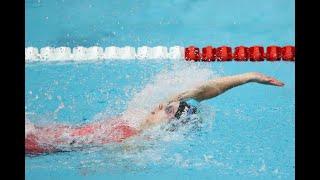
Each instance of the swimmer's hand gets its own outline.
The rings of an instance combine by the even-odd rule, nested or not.
[[[277,86],[281,87],[284,86],[284,83],[272,77],[267,76],[261,73],[255,72],[251,72],[253,73],[250,73],[251,78],[251,82],[256,82],[262,84]]]
[[[267,76],[261,73],[255,72],[248,72],[250,73],[246,73],[230,76],[222,77],[210,80],[197,87],[194,88],[183,92],[176,95],[171,98],[169,102],[176,101],[180,101],[191,98],[200,101],[208,99],[210,99],[219,95],[230,89],[247,83],[254,82],[262,84],[277,86],[282,87],[280,86],[284,86],[284,83],[272,77]]]

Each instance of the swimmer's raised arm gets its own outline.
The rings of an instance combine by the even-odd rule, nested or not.
[[[200,101],[212,98],[217,96],[234,87],[245,84],[250,82],[254,82],[262,84],[278,86],[282,86],[285,84],[280,81],[274,78],[255,72],[248,72],[250,73],[246,73],[237,75],[223,77],[207,81],[207,82],[195,88],[181,93],[169,99],[169,102],[177,101],[181,101],[192,98],[193,99]]]

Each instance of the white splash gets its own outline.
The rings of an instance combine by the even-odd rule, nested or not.
[[[139,92],[135,94],[131,101],[127,102],[127,110],[123,114],[124,119],[128,119],[136,125],[139,122],[159,103],[166,100],[174,95],[195,87],[199,85],[207,80],[217,77],[216,73],[209,69],[202,67],[199,65],[192,64],[192,66],[188,63],[178,62],[173,65],[172,69],[165,69],[151,79],[149,83]]]

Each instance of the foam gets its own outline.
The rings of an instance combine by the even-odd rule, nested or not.
[[[47,46],[39,49],[35,47],[25,47],[25,63],[38,62],[43,62],[66,61],[71,61],[75,62],[84,61],[109,60],[138,60],[161,59],[161,60],[168,59],[175,60],[184,59],[184,47],[178,46],[169,47],[161,46],[150,47],[146,46],[142,46],[137,48],[129,46],[119,47],[114,46],[110,46],[105,48],[97,46],[87,47],[80,46],[72,48],[68,47],[51,47]]]
[[[26,117],[25,119],[25,138],[26,138],[28,134],[35,133],[36,131],[35,127]]]
[[[173,64],[172,69],[163,70],[154,77],[150,79],[152,80],[139,92],[134,94],[133,98],[127,103],[127,110],[123,114],[124,119],[129,119],[135,124],[139,123],[154,107],[154,106],[172,96],[187,90],[191,89],[212,78],[217,77],[216,73],[209,69],[200,65],[196,65],[190,66],[187,64],[180,61]],[[197,75],[197,78],[192,78],[193,75]]]
[[[175,145],[178,143],[182,143],[188,140],[184,135],[182,128],[175,132],[168,132],[164,133],[159,127],[155,127],[149,131],[143,132],[152,140],[145,140],[143,136],[133,138],[123,144],[109,144],[105,147],[100,147],[96,149],[92,147],[84,152],[87,154],[81,158],[86,158],[82,164],[94,168],[98,166],[94,161],[103,159],[101,163],[106,163],[100,166],[111,167],[109,162],[113,162],[118,168],[127,161],[133,162],[138,167],[143,167],[151,163],[159,163],[163,165],[177,163],[176,165],[185,168],[195,166],[195,164],[204,161],[203,159],[197,160],[190,159],[182,154],[180,157],[170,159],[171,153],[168,149],[171,144]],[[133,93],[133,98],[127,104],[128,110],[124,114],[125,119],[130,120],[132,124],[138,124],[151,109],[159,102],[175,94],[192,88],[209,79],[216,77],[216,73],[210,68],[203,64],[190,64],[184,61],[175,61],[172,64],[158,73],[153,77],[147,77],[151,79],[147,84],[142,83],[139,87],[143,86],[142,90],[139,88],[136,89],[137,93]],[[72,148],[81,146],[82,142],[90,143],[95,146],[95,141],[103,138],[96,136],[88,136],[77,140],[79,144],[75,143]],[[51,137],[42,137],[41,141],[51,143],[67,151],[71,150],[68,144],[55,144]],[[132,49],[123,47],[124,50],[118,47],[113,47],[109,49],[115,56],[117,52],[122,51],[132,52]],[[73,139],[66,133],[61,136],[61,140],[69,142]],[[88,53],[88,49],[78,48],[79,52],[79,56]],[[77,151],[77,156],[72,156],[74,162],[79,162],[79,154]],[[32,130],[32,126],[27,125],[28,130]],[[202,165],[205,166],[213,161],[209,158],[210,162]],[[159,50],[163,50],[163,48],[155,48]],[[92,50],[100,51],[97,48]],[[179,48],[175,48],[179,53]],[[60,161],[64,163],[65,159]],[[154,48],[146,47],[152,49]],[[193,78],[195,76],[198,78]],[[133,109],[133,107],[138,109]],[[103,134],[104,132],[99,133]]]

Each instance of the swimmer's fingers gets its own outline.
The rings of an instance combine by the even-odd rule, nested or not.
[[[261,83],[269,85],[279,86],[280,87],[284,86],[284,83],[274,78],[270,77],[265,77],[267,78],[263,79]]]
[[[254,73],[254,81],[258,83],[270,85],[277,86],[281,87],[284,86],[284,83],[279,80],[275,79],[277,78],[270,77],[260,73]]]
[[[269,78],[267,81],[268,84],[276,86],[280,86],[280,87],[284,86],[284,83],[274,78]]]

